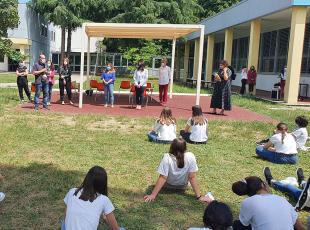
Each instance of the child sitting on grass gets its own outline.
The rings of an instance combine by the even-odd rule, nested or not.
[[[308,139],[308,132],[306,127],[308,126],[308,121],[306,117],[304,116],[298,116],[297,118],[296,116],[295,122],[298,127],[292,133],[292,134],[295,138],[296,139],[297,147],[299,150],[306,151],[310,148],[305,146]]]
[[[155,186],[151,194],[144,197],[145,202],[149,202],[154,200],[160,191],[163,187],[169,189],[183,191],[187,188],[189,181],[193,189],[197,200],[208,203],[211,202],[211,198],[201,195],[198,183],[196,174],[198,170],[196,159],[193,153],[186,151],[186,141],[180,138],[176,138],[172,143],[170,147],[169,153],[164,154],[163,159],[162,159],[157,171],[160,174]]]
[[[267,143],[263,145],[257,146],[256,150],[256,154],[261,158],[276,164],[296,164],[298,160],[297,151],[297,146],[296,141],[293,135],[287,132],[288,128],[287,124],[283,123],[279,123],[276,130],[274,135],[271,137]]]
[[[229,206],[224,203],[214,200],[209,204],[205,210],[203,218],[204,228],[190,228],[187,230],[226,230],[231,229],[231,227],[233,223],[233,217],[232,212]]]
[[[81,186],[77,188],[71,188],[65,197],[64,201],[67,207],[66,212],[65,222],[62,227],[62,229],[69,230],[97,230],[99,224],[99,220],[101,216],[104,218],[108,225],[110,230],[118,230],[120,229],[113,213],[115,209],[109,198],[107,196],[107,173],[102,167],[98,166],[93,166],[88,172]]]
[[[204,116],[201,107],[198,105],[196,105],[192,107],[192,116],[187,122],[185,129],[180,131],[180,134],[184,140],[189,143],[196,144],[206,144],[206,143],[208,139],[208,121]],[[191,128],[191,133],[190,131]]]
[[[159,119],[156,120],[153,131],[151,131],[148,135],[149,140],[153,142],[164,143],[171,143],[176,137],[176,119],[172,116],[172,112],[170,108],[167,107],[162,110]]]

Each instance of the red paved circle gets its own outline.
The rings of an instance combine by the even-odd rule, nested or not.
[[[182,118],[186,119],[191,116],[191,108],[195,103],[195,96],[186,96],[174,95],[172,99],[169,99],[167,104],[163,105],[159,103],[158,95],[153,95],[151,101],[149,98],[148,106],[141,109],[143,110],[137,110],[129,105],[129,98],[128,94],[115,94],[115,108],[104,108],[104,95],[102,94],[98,95],[96,102],[94,95],[91,97],[84,94],[83,103],[83,109],[78,108],[78,97],[76,93],[73,99],[74,105],[61,105],[59,99],[59,92],[53,92],[52,103],[49,111],[40,109],[40,111],[48,113],[78,114],[102,114],[115,116],[142,117],[158,117],[164,105],[171,108],[174,116],[177,118]],[[209,107],[211,98],[203,96],[201,98],[201,105],[204,112],[209,120],[220,120],[243,121],[259,121],[271,123],[275,123],[275,120],[267,116],[258,114],[243,108],[232,105],[234,110],[226,112],[227,116],[225,116],[206,114],[211,111]],[[33,105],[29,103],[21,105],[20,108],[25,111],[33,111]]]

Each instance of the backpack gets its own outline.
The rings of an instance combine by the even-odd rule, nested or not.
[[[234,68],[232,66],[228,66],[228,67],[231,71],[232,72],[231,77],[230,75],[231,80],[235,80],[236,78],[236,74]]]

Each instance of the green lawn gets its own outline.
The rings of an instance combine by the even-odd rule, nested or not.
[[[157,176],[156,170],[163,154],[168,151],[169,146],[149,143],[145,134],[152,128],[153,120],[148,118],[140,119],[135,119],[124,117],[107,117],[103,115],[76,115],[46,114],[16,111],[15,107],[18,103],[16,89],[0,89],[0,172],[4,178],[0,183],[0,191],[6,192],[7,196],[5,201],[0,204],[0,217],[1,229],[11,229],[15,227],[21,229],[57,229],[59,220],[63,217],[65,208],[63,198],[70,187],[79,186],[89,168],[95,165],[103,166],[107,170],[109,178],[109,196],[116,208],[116,216],[119,223],[127,229],[186,229],[191,226],[201,226],[202,215],[205,206],[195,200],[192,190],[188,189],[185,194],[160,193],[155,203],[143,203],[143,196],[146,192],[150,191],[156,180]],[[255,158],[255,141],[266,137],[273,129],[272,125],[259,122],[245,122],[211,121],[209,128],[210,139],[207,145],[203,146],[188,145],[188,150],[193,152],[197,158],[199,169],[198,179],[203,193],[211,191],[217,199],[229,204],[237,218],[242,198],[231,193],[231,184],[235,181],[250,175],[262,176],[262,168],[269,165],[274,173],[275,178],[293,176],[297,166],[275,165]],[[268,107],[280,107],[249,99],[233,96],[233,103],[237,104],[286,122],[293,126],[293,118],[299,114],[307,114],[303,110],[290,112],[269,110]],[[300,160],[299,166],[304,168],[306,175],[310,173],[310,155],[308,151],[299,154]],[[304,223],[309,214],[301,211],[300,215]],[[184,128],[185,120],[179,120],[178,129]],[[99,229],[106,229],[102,223]]]
[[[17,78],[15,74],[0,74],[0,83],[16,83],[16,78]],[[30,82],[34,81],[34,76],[31,74],[29,74],[28,77],[28,81]]]

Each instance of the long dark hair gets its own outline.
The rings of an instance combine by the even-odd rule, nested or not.
[[[196,105],[192,107],[192,119],[191,124],[194,125],[204,125],[206,122],[206,120],[202,112],[201,106],[197,105]]]
[[[233,223],[233,217],[232,212],[229,206],[224,203],[216,201],[212,201],[207,207],[205,210],[203,218],[203,223],[204,221],[205,226],[213,230],[227,230]]]
[[[92,202],[97,198],[98,194],[101,194],[107,196],[107,174],[104,168],[103,168],[99,166],[93,166],[88,172],[83,182],[79,188],[78,188],[74,194],[75,195],[77,195],[79,191],[81,191],[81,195],[80,195],[79,199]]]
[[[267,186],[264,181],[260,178],[255,176],[249,176],[251,177],[246,177],[244,180],[235,182],[232,186],[232,191],[236,194],[240,196],[246,195],[250,196],[254,196],[255,195],[262,189],[266,188]]]
[[[137,68],[138,72],[139,70],[144,71],[145,65],[145,63],[143,59],[140,59],[138,62]]]
[[[175,156],[177,160],[177,164],[178,168],[183,168],[184,166],[184,153],[185,153],[187,148],[185,140],[184,140],[181,138],[175,138],[171,144],[170,148],[169,153]]]

